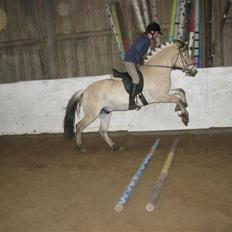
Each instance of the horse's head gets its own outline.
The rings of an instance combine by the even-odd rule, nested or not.
[[[197,69],[193,62],[193,61],[189,55],[187,46],[182,41],[176,40],[175,43],[175,45],[178,51],[177,52],[177,56],[175,57],[174,64],[174,68],[179,69],[180,69],[187,74],[185,75],[191,76],[195,76],[197,73]]]

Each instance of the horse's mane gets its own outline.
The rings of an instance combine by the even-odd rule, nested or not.
[[[172,42],[165,42],[167,43],[163,43],[160,47],[155,48],[155,49],[150,51],[147,55],[144,60],[144,63],[147,63],[148,62],[155,56],[168,47],[172,46],[174,43]]]

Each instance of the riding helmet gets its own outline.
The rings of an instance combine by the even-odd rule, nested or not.
[[[155,22],[153,22],[147,25],[149,26],[146,27],[146,31],[144,32],[148,33],[152,31],[156,31],[154,32],[158,31],[159,34],[162,34],[161,29],[159,24]]]

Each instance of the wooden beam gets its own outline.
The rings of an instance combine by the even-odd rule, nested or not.
[[[0,42],[0,49],[15,47],[22,46],[28,46],[35,45],[37,44],[37,40],[33,39],[21,39],[23,40],[18,40],[8,41]]]
[[[110,35],[114,34],[112,32],[112,30],[101,30],[97,31],[91,31],[85,32],[73,33],[57,35],[56,37],[58,41],[63,40],[64,40],[81,39],[89,37],[94,37],[99,36]]]
[[[81,39],[89,37],[106,36],[111,36],[113,35],[111,30],[100,30],[98,31],[91,31],[87,32],[73,33],[57,35],[56,38],[57,41],[68,40],[77,39]],[[0,49],[11,48],[22,46],[28,46],[37,45],[39,49],[40,45],[39,42],[37,39],[33,38],[29,39],[23,39],[19,40],[7,41],[0,42]],[[44,38],[45,37],[41,37],[42,41]]]

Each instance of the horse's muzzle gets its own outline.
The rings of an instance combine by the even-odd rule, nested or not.
[[[196,75],[198,72],[196,67],[192,67],[191,69],[186,69],[185,73],[186,73],[187,76],[192,76],[192,77]]]

